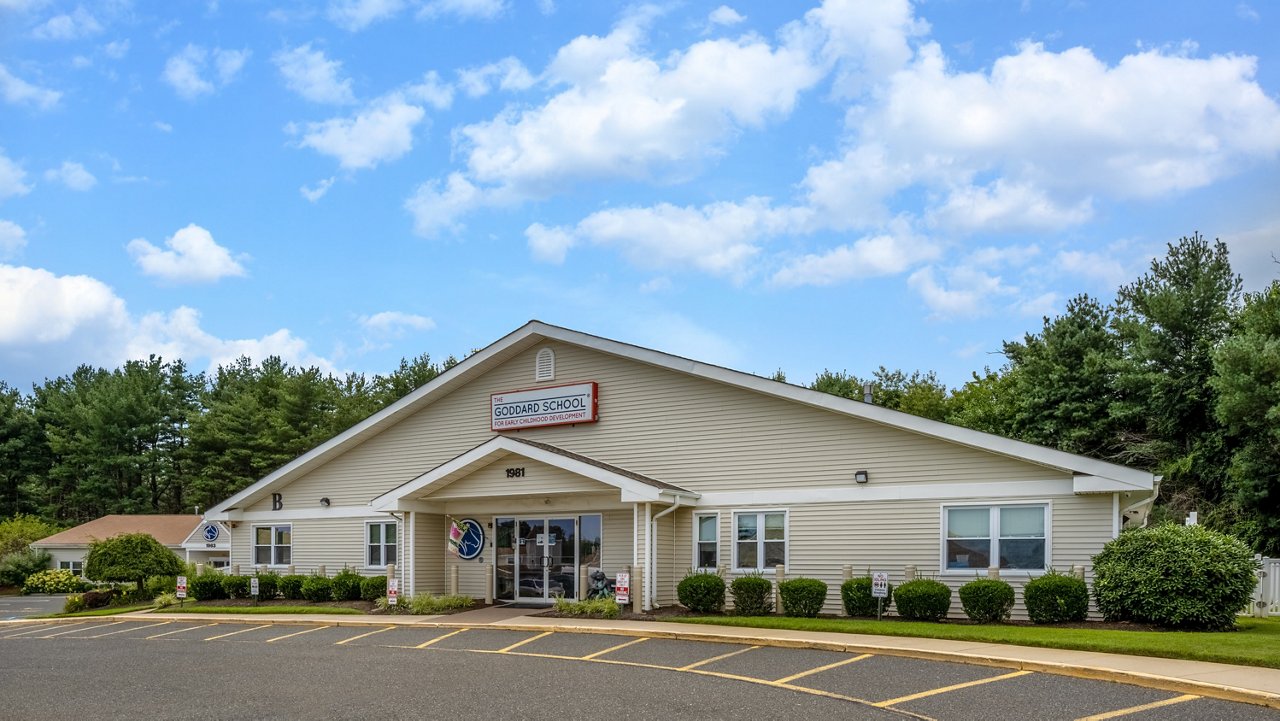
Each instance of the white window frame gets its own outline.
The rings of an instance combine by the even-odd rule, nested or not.
[[[250,558],[253,566],[264,565],[273,568],[284,568],[292,564],[292,540],[293,532],[291,523],[256,524],[251,527],[250,546]],[[256,551],[262,545],[257,543],[257,531],[261,528],[271,528],[270,544],[265,547],[270,547],[271,563],[265,564],[258,564]],[[276,530],[280,528],[288,528],[290,541],[287,547],[290,549],[290,558],[288,563],[276,563],[277,555],[277,549],[285,547],[285,544],[276,544]]]
[[[1000,534],[999,521],[1001,508],[1038,507],[1044,510],[1044,568],[1034,569],[999,568],[1001,576],[1029,576],[1042,575],[1053,567],[1052,538],[1053,503],[1048,500],[1026,500],[1009,502],[962,502],[942,504],[940,508],[940,527],[939,568],[941,574],[955,576],[973,576],[977,572],[985,577],[985,569],[970,568],[964,569],[951,569],[947,567],[948,510],[955,508],[989,508],[990,557],[998,564]]]
[[[760,573],[771,569],[763,566],[751,567],[744,567],[740,565],[738,557],[738,527],[737,520],[739,516],[750,515],[756,515],[758,520],[759,536],[756,540],[757,546],[757,557],[762,563],[764,558],[764,516],[768,514],[783,514],[784,572],[789,566],[790,551],[789,510],[785,508],[765,508],[763,509],[735,509],[731,511],[731,555],[734,572],[739,574]]]
[[[364,530],[363,543],[366,556],[365,567],[371,569],[383,569],[387,568],[386,557],[386,547],[392,544],[396,549],[397,560],[400,555],[399,530],[399,523],[393,520],[366,521]],[[369,528],[375,525],[382,525],[382,544],[373,544],[369,542]],[[378,564],[370,563],[369,547],[373,545],[379,545],[382,563]],[[394,529],[393,540],[389,545],[386,541],[387,536],[385,526],[391,525]]]
[[[83,560],[58,560],[58,570],[69,570],[78,575],[83,575]]]
[[[695,512],[693,516],[692,541],[692,549],[693,553],[691,567],[697,571],[709,571],[714,572],[718,569],[722,556],[720,543],[721,529],[720,510],[707,512]],[[714,541],[716,554],[716,565],[708,567],[700,564],[699,544],[701,543],[699,536],[699,519],[705,517],[715,517],[715,536]]]

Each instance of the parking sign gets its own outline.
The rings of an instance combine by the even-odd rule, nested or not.
[[[185,599],[187,596],[187,576],[178,576],[176,580],[176,597],[180,599]]]

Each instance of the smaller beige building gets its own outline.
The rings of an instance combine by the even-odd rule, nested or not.
[[[118,514],[104,516],[32,543],[31,547],[48,551],[53,556],[52,567],[82,574],[84,561],[91,542],[129,533],[148,533],[184,561],[205,563],[215,566],[227,566],[230,550],[230,533],[221,523],[207,522],[199,515],[128,515]]]

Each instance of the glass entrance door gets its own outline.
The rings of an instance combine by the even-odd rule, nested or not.
[[[577,583],[577,531],[575,518],[519,519],[517,523],[514,554],[516,600],[544,601],[561,596],[572,598],[576,597]]]

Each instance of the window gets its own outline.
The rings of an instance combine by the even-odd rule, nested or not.
[[[696,514],[694,518],[695,528],[695,568],[704,569],[717,569],[719,563],[718,556],[718,538],[719,514]]]
[[[366,565],[370,567],[383,567],[397,562],[397,534],[395,522],[375,522],[367,524],[367,550]]]
[[[957,506],[944,508],[944,566],[946,570],[984,569],[992,566],[1012,570],[1043,570],[1047,564],[1047,504],[1011,506]]]
[[[58,569],[69,570],[78,575],[82,575],[82,561],[76,560],[70,561],[58,561]]]
[[[254,565],[287,565],[291,563],[291,525],[280,525],[278,526],[254,526]]]
[[[782,511],[767,512],[735,513],[735,568],[762,570],[786,564],[786,512]]]

